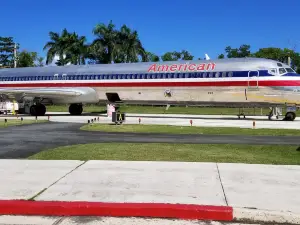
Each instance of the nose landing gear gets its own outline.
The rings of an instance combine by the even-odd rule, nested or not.
[[[296,117],[296,113],[294,112],[287,112],[284,118],[285,121],[294,121]]]
[[[283,119],[285,121],[294,121],[296,117],[296,112],[295,114],[296,109],[295,108],[291,109],[290,107],[287,107],[286,113]],[[273,116],[276,116],[276,119],[279,119],[279,116],[282,116],[282,108],[276,107],[272,107],[270,112],[268,116],[268,119],[271,120]]]

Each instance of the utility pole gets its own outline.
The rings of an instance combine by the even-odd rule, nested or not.
[[[14,68],[18,67],[17,66],[17,45],[15,42],[14,47]]]

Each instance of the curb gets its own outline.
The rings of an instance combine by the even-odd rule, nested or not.
[[[232,207],[224,206],[191,205],[183,204],[144,203],[113,203],[91,202],[74,202],[52,201],[37,201],[15,200],[0,200],[0,215],[28,215],[51,216],[103,216],[126,217],[144,217],[167,218],[195,220],[206,220],[229,221],[233,221],[233,212]]]
[[[268,210],[250,209],[244,208],[233,208],[233,221],[256,222],[279,223],[288,224],[300,224],[300,214],[296,214],[291,212],[289,212],[274,211]]]

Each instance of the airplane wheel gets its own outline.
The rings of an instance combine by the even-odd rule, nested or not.
[[[81,104],[71,104],[69,108],[69,113],[72,115],[81,115],[83,111],[83,108]]]
[[[45,105],[41,104],[36,104],[38,105],[32,105],[30,108],[30,114],[33,116],[44,116],[46,112],[46,108]]]
[[[285,116],[285,120],[290,121],[294,121],[296,117],[296,114],[293,112],[287,112]]]
[[[269,114],[268,117],[269,120],[273,120],[272,119],[273,114]]]
[[[37,116],[36,109],[36,105],[32,105],[30,108],[30,114],[33,116]]]

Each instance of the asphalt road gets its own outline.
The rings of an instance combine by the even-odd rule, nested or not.
[[[214,144],[270,144],[275,145],[279,144],[286,145],[300,145],[300,139],[296,136],[256,136],[234,135],[194,135],[172,134],[165,134],[123,133],[112,133],[83,131],[78,129],[82,126],[82,124],[72,123],[60,123],[48,122],[50,123],[45,123],[8,127],[4,129],[0,129],[0,158],[26,158],[29,156],[44,150],[60,146],[78,144],[109,142],[117,142],[124,143],[128,142],[143,143],[191,143]]]

